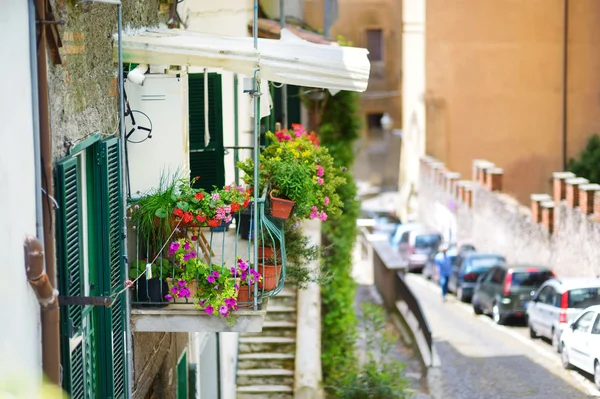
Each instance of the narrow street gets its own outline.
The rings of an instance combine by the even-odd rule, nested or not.
[[[523,324],[496,326],[488,316],[475,316],[470,304],[461,303],[450,295],[447,302],[442,302],[440,290],[437,285],[417,275],[408,275],[407,282],[420,302],[433,333],[437,353],[442,366],[430,370],[429,389],[438,397],[453,399],[500,398],[567,398],[574,399],[600,397],[598,392],[590,381],[576,371],[567,371],[562,368],[559,355],[553,352],[551,347],[547,342],[529,339],[527,328]]]

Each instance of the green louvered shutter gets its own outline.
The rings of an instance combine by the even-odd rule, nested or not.
[[[287,106],[288,126],[282,126],[282,128],[291,128],[292,124],[301,124],[301,110],[300,87],[292,85],[287,85]],[[275,88],[275,93],[273,102],[274,104],[272,115],[275,119],[275,122],[281,122],[283,125],[283,115],[282,88]]]
[[[189,129],[190,153],[190,174],[191,178],[199,176],[196,187],[212,190],[213,186],[222,187],[225,181],[223,130],[223,116],[222,83],[221,75],[216,73],[208,73],[209,103],[209,126],[210,140],[209,145],[205,147],[204,136],[205,132],[204,113],[204,74],[192,74],[188,75]]]
[[[101,207],[102,233],[101,260],[101,277],[104,294],[107,296],[122,289],[124,282],[122,256],[122,197],[119,156],[120,142],[116,137],[99,143],[100,157]],[[106,379],[104,387],[106,391],[104,398],[124,398],[126,389],[125,380],[125,323],[123,295],[121,293],[112,306],[104,309],[103,328],[102,332],[104,349],[102,358],[106,361],[104,367]]]
[[[187,351],[184,350],[177,364],[177,392],[176,399],[189,399],[189,388],[188,381],[189,375],[187,357]]]
[[[57,221],[58,277],[61,295],[78,297],[85,295],[84,285],[83,254],[83,216],[81,198],[80,194],[82,190],[78,160],[75,156],[57,163],[56,190],[58,202]],[[93,323],[91,315],[93,308],[75,305],[61,306],[62,317],[61,332],[62,340],[61,344],[62,350],[63,386],[73,399],[81,399],[94,398],[97,391],[95,363],[96,359]]]

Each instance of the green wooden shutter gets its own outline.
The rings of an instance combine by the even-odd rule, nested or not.
[[[288,126],[282,126],[282,128],[291,128],[291,124],[301,124],[301,110],[300,87],[293,85],[287,85],[287,106]],[[277,122],[283,123],[283,115],[282,92],[281,88],[275,88],[275,93],[273,101],[274,105],[272,114]]]
[[[189,74],[188,79],[189,127],[190,155],[190,178],[200,176],[195,187],[212,190],[213,186],[223,187],[225,178],[223,132],[223,113],[222,82],[221,75],[216,73],[208,73],[209,121],[209,132],[211,137],[208,147],[204,142],[205,127],[204,120],[204,74]]]
[[[188,383],[188,372],[187,351],[184,350],[183,354],[181,356],[177,365],[177,399],[188,399],[188,392],[189,388]]]
[[[82,206],[79,195],[81,185],[77,158],[69,158],[58,163],[56,169],[56,193],[59,206],[57,213],[57,247],[59,291],[65,296],[83,296],[84,290],[83,255],[82,251],[83,245],[81,230],[82,226]],[[72,398],[85,398],[85,365],[84,346],[82,340],[84,315],[82,306],[61,306],[61,331],[62,363],[64,379],[63,385]]]
[[[124,281],[122,257],[122,197],[119,154],[120,148],[120,142],[116,137],[99,143],[100,159],[101,204],[100,208],[102,225],[102,248],[101,277],[104,295],[108,295],[121,289]],[[103,326],[102,334],[104,338],[102,356],[105,361],[104,367],[106,378],[104,386],[106,398],[121,398],[125,396],[126,387],[125,382],[125,330],[124,317],[125,308],[122,294],[117,298],[112,306],[104,309]]]

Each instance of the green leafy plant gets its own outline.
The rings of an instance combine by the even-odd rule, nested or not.
[[[396,339],[389,329],[385,312],[381,307],[370,303],[364,303],[362,307],[362,333],[366,346],[366,361],[356,363],[331,385],[326,390],[336,398],[345,399],[362,399],[366,398],[389,399],[402,399],[409,398],[408,381],[404,376],[405,365],[393,358],[394,346]]]
[[[342,213],[331,218],[329,222],[322,225],[322,244],[331,248],[323,258],[323,266],[332,276],[331,281],[321,287],[322,301],[322,364],[325,383],[339,379],[356,363],[355,348],[357,322],[354,307],[354,300],[356,292],[356,284],[352,276],[352,255],[356,238],[356,221],[360,212],[360,205],[356,199],[357,191],[353,178],[347,171],[351,169],[354,159],[353,142],[359,137],[360,121],[358,114],[358,93],[343,91],[333,96],[329,92],[317,106],[321,111],[318,133],[322,146],[327,147],[338,168],[346,168],[346,182],[338,187],[336,191],[342,203]]]
[[[585,178],[594,183],[600,182],[600,137],[597,133],[589,138],[589,139],[585,149],[580,154],[578,159],[570,159],[567,168],[568,171],[572,172],[578,176]]]
[[[291,219],[286,221],[284,228],[286,256],[287,263],[286,276],[286,283],[294,286],[300,289],[304,289],[310,283],[315,283],[321,285],[327,284],[333,276],[321,267],[321,256],[322,248],[317,245],[313,245],[309,236],[303,234],[301,225],[296,221]],[[317,266],[313,271],[309,267],[310,263],[318,260]]]
[[[164,279],[171,276],[167,275],[171,269],[171,265],[167,259],[162,259],[157,261],[151,265],[151,270],[152,278],[160,278]],[[130,279],[134,280],[142,274],[146,274],[146,266],[148,262],[145,258],[144,259],[131,262],[130,267],[128,274]]]

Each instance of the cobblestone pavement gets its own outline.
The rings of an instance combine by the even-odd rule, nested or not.
[[[397,334],[397,339],[393,354],[396,360],[406,364],[405,375],[409,381],[410,388],[413,392],[413,399],[431,399],[427,386],[427,379],[418,354],[409,346],[404,343],[399,334]],[[355,308],[360,321],[362,312],[362,303],[369,302],[375,304],[382,305],[381,299],[376,289],[373,285],[358,285],[357,294],[355,300]],[[359,340],[358,347],[364,354],[365,350],[365,344],[363,340]],[[396,331],[390,321],[388,320],[389,326],[391,331]]]
[[[524,326],[496,326],[488,316],[475,316],[471,306],[462,303],[452,297],[446,302],[442,302],[439,287],[425,280],[421,276],[409,275],[406,280],[422,306],[433,333],[435,346],[441,362],[441,367],[429,370],[428,386],[432,395],[436,398],[451,399],[520,399],[524,398],[531,399],[573,399],[597,397],[598,392],[588,380],[576,371],[567,371],[562,368],[558,354],[553,352],[551,346],[540,340],[534,341],[523,335]]]

